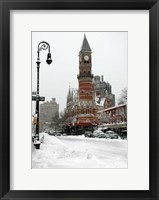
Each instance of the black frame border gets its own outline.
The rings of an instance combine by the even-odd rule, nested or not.
[[[127,199],[136,200],[140,199],[155,200],[159,199],[159,137],[158,133],[159,127],[158,119],[159,109],[159,94],[158,90],[159,86],[159,57],[158,53],[159,43],[159,4],[158,0],[0,0],[0,74],[0,199],[26,199],[35,200],[39,199],[43,200],[52,199],[56,199],[63,200],[67,198],[71,200],[76,199],[80,200],[91,199],[109,199],[114,200],[126,198]],[[77,190],[75,191],[71,190],[49,191],[30,190],[32,191],[24,190],[25,191],[10,190],[10,100],[10,37],[10,10],[57,10],[65,10],[140,10],[149,10],[149,35],[150,52],[149,75],[150,81],[149,88],[150,92],[149,97],[149,109],[150,107],[149,116],[150,129],[149,127],[150,138],[149,142],[150,146],[150,154],[149,152],[150,161],[149,165],[150,169],[150,189],[147,191],[141,190],[137,191],[133,190],[127,191],[122,190],[122,191],[115,190],[109,191],[87,191]]]

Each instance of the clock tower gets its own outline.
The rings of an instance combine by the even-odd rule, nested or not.
[[[86,35],[84,35],[83,43],[82,44],[79,54],[79,73],[77,77],[78,78],[79,86],[79,115],[78,120],[79,124],[81,120],[84,122],[88,122],[91,124],[95,123],[96,120],[97,122],[96,112],[97,114],[97,108],[95,102],[95,95],[92,80],[93,80],[92,67],[92,52],[89,44],[87,40]]]

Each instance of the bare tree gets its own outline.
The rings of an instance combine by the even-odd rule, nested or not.
[[[52,115],[51,127],[55,129],[56,130],[58,126],[59,116],[57,112],[53,117]]]
[[[127,103],[127,88],[124,88],[122,91],[118,100],[118,105],[122,104]]]
[[[64,112],[62,110],[59,114],[59,123],[62,123],[60,124],[64,123],[65,119]]]
[[[64,116],[64,112],[62,111],[58,114],[60,115],[57,114],[52,117],[51,127],[55,129],[56,130],[60,128],[64,122],[65,121]]]

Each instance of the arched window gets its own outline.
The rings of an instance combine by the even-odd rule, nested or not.
[[[89,61],[84,61],[84,63],[89,63]]]

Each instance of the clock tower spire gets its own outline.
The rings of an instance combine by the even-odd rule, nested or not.
[[[91,52],[91,49],[86,37],[85,33],[84,36],[83,42],[81,47],[80,52],[82,51],[86,51]]]
[[[94,95],[93,88],[92,80],[93,78],[93,74],[91,73],[92,63],[91,53],[92,53],[90,46],[87,40],[86,35],[84,35],[84,37],[80,52],[79,53],[79,75],[77,76],[79,81],[79,99],[88,100],[93,100]]]
[[[79,106],[80,112],[79,112],[82,116],[79,115],[79,122],[80,120],[89,122],[91,124],[95,123],[97,120],[96,114],[97,110],[95,102],[95,97],[93,85],[92,80],[93,80],[92,67],[92,51],[88,42],[88,41],[85,34],[84,37],[81,48],[79,54],[79,73],[77,77],[79,82]]]

